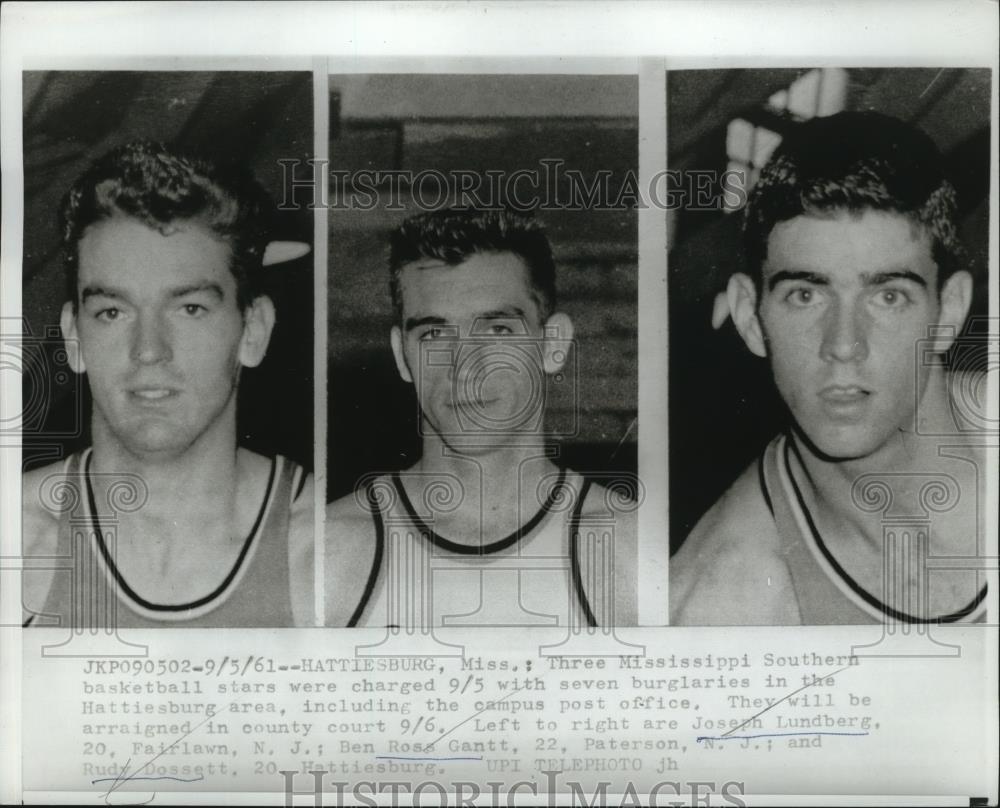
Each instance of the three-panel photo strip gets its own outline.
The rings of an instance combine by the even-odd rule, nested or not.
[[[346,785],[373,783],[366,805],[432,804],[385,790],[423,778],[447,804],[524,803],[519,787],[600,805],[607,793],[692,795],[710,780],[713,804],[907,803],[904,797],[995,794],[998,481],[997,62],[971,1],[964,6],[869,4],[864,20],[765,4],[580,4],[577,17],[558,4],[280,4],[81,4],[11,37],[41,6],[7,3],[2,13],[3,229],[0,310],[0,499],[4,528],[0,572],[0,796],[25,802],[150,801],[343,804]],[[485,785],[464,803],[457,785]]]
[[[452,627],[772,626],[986,621],[983,442],[990,425],[982,387],[991,364],[988,300],[991,75],[988,68],[861,68],[842,66],[629,71],[610,59],[605,72],[533,71],[513,62],[431,72],[286,69],[95,69],[25,70],[22,77],[24,195],[23,310],[25,327],[22,624],[26,627],[378,627],[406,633]],[[901,517],[906,528],[883,540],[887,522]]]

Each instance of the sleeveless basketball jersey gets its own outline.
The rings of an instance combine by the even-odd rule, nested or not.
[[[545,504],[514,540],[513,534],[499,550],[487,545],[481,549],[440,537],[434,530],[431,514],[416,512],[398,475],[378,479],[365,491],[376,533],[376,552],[368,584],[348,626],[384,627],[541,626],[596,626],[581,574],[579,539],[581,528],[581,511],[591,484],[575,472],[564,473]]]
[[[985,584],[968,606],[949,615],[925,618],[904,613],[888,606],[853,580],[837,561],[818,530],[792,471],[791,460],[792,440],[784,434],[773,439],[757,463],[762,494],[775,522],[781,552],[789,572],[803,625],[882,623],[889,619],[907,623],[944,623],[981,620],[985,615],[987,589]]]
[[[78,507],[63,510],[58,527],[57,557],[71,560],[72,572],[56,572],[43,612],[32,625],[71,625],[78,628],[116,626],[130,628],[191,627],[283,627],[294,626],[289,581],[289,521],[291,504],[304,487],[306,472],[298,465],[281,456],[272,459],[267,487],[255,521],[232,568],[219,571],[219,585],[213,592],[185,604],[155,604],[134,591],[117,567],[109,549],[110,524],[102,524],[89,475],[91,449],[66,459],[66,481],[80,493]]]

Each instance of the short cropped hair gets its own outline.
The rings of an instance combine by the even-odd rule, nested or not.
[[[522,259],[526,267],[530,289],[544,323],[552,313],[556,306],[555,266],[549,241],[542,227],[530,214],[509,209],[489,210],[452,208],[420,214],[407,219],[392,233],[390,243],[390,289],[396,321],[402,319],[402,303],[399,274],[404,266],[418,260],[432,258],[456,266],[477,253],[511,253]]]
[[[946,176],[942,156],[931,139],[915,126],[886,115],[870,111],[848,112],[812,119],[798,126],[781,143],[763,169],[750,194],[745,211],[743,233],[748,272],[760,291],[762,272],[770,233],[776,225],[803,214],[843,212],[858,213],[871,210],[901,213],[923,227],[931,237],[933,257],[937,265],[939,290],[945,279],[964,266],[964,254],[957,235],[957,205],[954,187]]]
[[[152,141],[135,141],[116,148],[97,160],[75,182],[63,200],[60,212],[60,227],[64,252],[68,299],[78,305],[78,246],[87,229],[96,223],[120,215],[131,217],[164,234],[168,234],[177,223],[196,222],[226,241],[231,249],[230,267],[237,284],[237,304],[242,310],[250,305],[256,295],[258,279],[269,234],[270,200],[266,192],[245,169],[225,166]]]

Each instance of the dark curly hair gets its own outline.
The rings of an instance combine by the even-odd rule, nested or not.
[[[774,226],[803,214],[840,211],[861,212],[867,210],[888,211],[903,214],[926,229],[932,240],[932,253],[938,268],[938,288],[952,273],[965,266],[965,255],[957,236],[957,205],[954,187],[946,177],[942,157],[932,140],[918,128],[890,116],[870,111],[848,112],[813,119],[797,126],[782,142],[762,171],[749,197],[745,212],[743,232],[748,271],[760,291],[762,263],[766,260],[768,239]]]
[[[417,215],[407,219],[392,233],[390,241],[390,288],[396,320],[401,321],[402,305],[399,277],[403,266],[424,258],[438,259],[454,267],[478,253],[512,253],[523,260],[527,268],[530,286],[544,323],[554,310],[556,301],[555,280],[555,266],[550,245],[542,227],[530,214],[507,209],[487,210],[452,208]]]
[[[177,222],[197,222],[229,242],[232,254],[230,268],[237,282],[237,302],[241,309],[250,305],[255,297],[257,279],[269,237],[270,200],[266,192],[247,171],[232,167],[224,167],[176,148],[149,141],[134,141],[114,149],[93,163],[73,185],[63,200],[60,212],[60,227],[64,252],[68,299],[78,305],[78,246],[88,227],[117,215],[132,217],[166,235]]]

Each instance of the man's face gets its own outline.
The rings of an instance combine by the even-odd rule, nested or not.
[[[182,222],[167,236],[134,219],[118,215],[89,227],[78,245],[78,311],[74,316],[70,303],[64,308],[63,325],[67,338],[80,340],[80,372],[86,370],[94,403],[94,436],[105,435],[136,455],[179,455],[212,430],[234,429],[235,398],[244,338],[244,317],[236,302],[236,282],[230,270],[231,248],[202,225]]]
[[[917,345],[940,316],[936,269],[928,233],[901,214],[868,210],[857,216],[845,212],[825,217],[803,215],[777,225],[769,236],[758,314],[776,385],[799,427],[821,452],[838,460],[871,456],[902,431],[912,431],[916,401],[923,391],[916,367]]]
[[[529,287],[528,272],[522,260],[512,253],[479,253],[454,267],[432,259],[404,266],[401,271],[402,325],[393,328],[392,343],[402,378],[415,384],[424,429],[432,431],[452,446],[504,442],[509,435],[541,434],[545,392],[544,336],[539,307]]]

